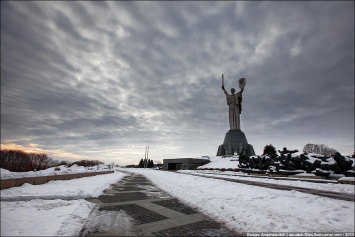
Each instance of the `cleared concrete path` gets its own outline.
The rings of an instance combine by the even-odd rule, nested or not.
[[[86,199],[97,204],[81,232],[80,236],[237,236],[237,234],[229,230],[225,227],[194,209],[173,198],[163,191],[159,189],[147,179],[143,176],[138,174],[128,173],[129,175],[119,182],[112,185],[110,189],[105,190],[104,194],[94,199]]]

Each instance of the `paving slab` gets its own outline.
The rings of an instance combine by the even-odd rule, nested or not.
[[[142,200],[147,199],[149,198],[146,193],[140,192],[133,192],[129,193],[117,193],[113,194],[101,195],[98,197],[99,200],[105,203],[121,202],[135,200]]]
[[[121,191],[140,191],[145,189],[133,186],[126,186],[124,187],[113,187],[114,190]]]
[[[171,218],[175,218],[183,216],[185,217],[185,215],[181,212],[175,211],[171,209],[167,208],[164,207],[156,204],[153,203],[155,202],[148,203],[150,202],[143,202],[137,204],[145,208],[153,211],[157,213],[165,216]],[[165,201],[170,201],[171,199],[167,200]]]
[[[136,204],[127,204],[125,205],[107,206],[99,208],[99,210],[118,211],[123,210],[130,216],[136,220],[134,221],[138,224],[142,224],[154,222],[168,219],[168,217],[158,214],[160,213],[155,212]]]
[[[189,214],[193,214],[197,213],[197,210],[185,205],[178,200],[176,199],[173,199],[169,200],[164,200],[152,202],[155,204],[171,209],[176,211],[182,213],[189,215]]]
[[[218,223],[214,221],[209,219],[202,215],[192,215],[187,217],[185,216],[177,217],[168,219],[163,221],[153,223],[138,225],[136,227],[139,232],[149,235],[155,235],[152,233],[156,232],[160,231],[187,225],[197,223],[204,220],[208,220],[214,223],[217,223],[219,228],[221,228],[220,227]]]
[[[153,232],[154,237],[155,236],[229,236],[229,231],[225,228],[221,227],[221,225],[216,222],[207,220],[203,220],[198,222],[184,225],[163,230],[155,232]]]

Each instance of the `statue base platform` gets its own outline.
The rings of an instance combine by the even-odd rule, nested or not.
[[[256,155],[255,154],[255,153],[252,145],[248,144],[245,134],[240,130],[230,130],[226,133],[225,138],[223,144],[219,146],[217,153],[217,156],[230,155],[237,155],[244,154],[250,156]]]

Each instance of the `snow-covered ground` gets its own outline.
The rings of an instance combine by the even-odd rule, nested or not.
[[[56,235],[67,236],[74,236],[78,235],[87,218],[94,207],[94,204],[86,201],[82,198],[96,197],[100,195],[102,191],[108,188],[110,184],[116,182],[126,175],[118,171],[114,173],[69,180],[53,181],[40,185],[35,185],[25,184],[19,187],[1,190],[1,236],[52,236]]]
[[[202,212],[231,228],[239,232],[265,231],[276,232],[354,232],[354,202],[337,200],[293,191],[276,190],[195,176],[182,173],[148,169],[135,169],[117,169],[138,173],[146,176],[160,188],[189,205],[197,208]],[[83,198],[97,197],[112,183],[116,182],[124,177],[124,173],[115,171],[115,173],[70,180],[54,181],[41,185],[33,185],[25,184],[19,187],[1,190],[1,236],[77,236],[87,220],[95,205],[84,200]],[[332,184],[329,189],[326,184],[304,183],[304,187],[330,190],[347,193],[351,193],[353,189],[352,185]],[[126,226],[130,224],[122,213],[108,213],[102,225],[111,220]],[[294,184],[299,181],[281,181],[282,183],[287,182]]]
[[[159,187],[175,197],[192,206],[196,207],[205,214],[223,223],[228,227],[238,232],[339,232],[354,232],[354,202],[337,200],[299,192],[295,191],[287,191],[277,190],[229,182],[221,180],[216,180],[184,174],[157,170],[141,169],[129,169],[130,171],[144,175]]]
[[[197,168],[209,168],[222,169],[222,168],[226,169],[230,168],[234,169],[238,168],[239,162],[239,157],[237,156],[226,157],[222,158],[219,156],[210,155],[208,156],[204,156],[209,158],[210,161],[211,162]]]
[[[348,184],[339,184],[335,181],[332,183],[327,183],[326,179],[324,183],[316,183],[304,181],[302,179],[298,180],[282,180],[263,178],[256,178],[241,172],[226,171],[222,172],[217,170],[210,171],[200,170],[179,170],[178,173],[195,174],[200,174],[212,177],[225,177],[230,179],[255,181],[259,182],[275,184],[286,185],[296,187],[300,187],[316,189],[321,190],[332,191],[342,193],[348,193],[353,194],[355,190],[354,185]],[[354,177],[346,177],[350,180],[354,180]]]
[[[95,205],[82,199],[78,200],[66,201],[58,199],[52,200],[46,200],[37,199],[29,201],[7,202],[1,202],[1,236],[53,236],[57,235],[68,236],[77,236],[81,229],[83,224],[94,206]]]
[[[101,165],[90,167],[85,167],[74,164],[73,166],[69,167],[62,165],[56,167],[52,167],[47,169],[38,171],[20,172],[12,172],[8,170],[0,168],[0,178],[3,179],[19,178],[23,177],[44,176],[52,175],[69,174],[76,173],[95,172],[100,171],[109,170],[108,166],[103,164]],[[60,170],[56,170],[54,169],[59,169]]]

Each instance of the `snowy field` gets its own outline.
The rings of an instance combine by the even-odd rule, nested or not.
[[[324,183],[316,183],[304,181],[300,177],[300,180],[282,180],[263,178],[256,178],[241,172],[237,172],[227,171],[222,172],[217,170],[208,171],[206,170],[179,170],[178,173],[195,174],[200,174],[205,176],[216,177],[224,177],[229,179],[242,180],[247,180],[260,182],[274,184],[286,185],[296,187],[300,187],[316,189],[321,190],[332,191],[342,193],[346,193],[353,194],[355,191],[355,186],[350,184],[340,184],[336,181],[333,183],[326,183],[330,180],[324,180]],[[353,176],[347,178],[354,180]]]
[[[171,195],[194,207],[205,214],[224,224],[229,228],[239,232],[354,232],[354,202],[337,200],[299,192],[295,191],[287,191],[277,190],[229,182],[221,180],[216,180],[179,173],[156,170],[140,169],[124,169],[144,175],[162,189],[166,191]]]
[[[53,181],[40,185],[35,185],[25,184],[19,187],[1,190],[1,236],[77,236],[94,206],[94,204],[86,201],[82,198],[98,197],[111,183],[115,183],[126,175],[118,171],[114,173],[69,180]]]
[[[354,232],[354,202],[336,200],[298,192],[277,190],[188,175],[189,174],[148,169],[131,169],[118,169],[118,170],[135,172],[144,175],[159,187],[180,200],[196,208],[205,214],[224,224],[228,227],[239,232],[269,231],[274,232]],[[87,219],[96,204],[87,202],[83,198],[99,196],[103,190],[124,177],[124,173],[115,171],[115,173],[70,180],[54,181],[41,185],[31,185],[27,184],[1,191],[1,236],[77,236]],[[342,191],[351,194],[351,185],[333,184],[332,191]],[[327,184],[306,183],[305,185],[318,185],[317,189],[330,190],[326,188]],[[123,222],[128,220],[118,215],[112,217],[118,222]],[[294,183],[298,181],[287,181]]]

